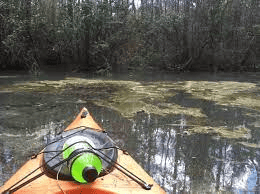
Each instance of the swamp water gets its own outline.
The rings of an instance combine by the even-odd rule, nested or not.
[[[81,76],[75,77],[55,76],[55,79],[44,76],[36,78],[25,76],[0,76],[0,186],[35,152],[36,153],[58,133],[64,129],[75,117],[82,107],[87,107],[97,121],[104,127],[119,146],[126,149],[151,176],[169,193],[192,192],[190,193],[220,192],[241,193],[260,192],[260,85],[260,79],[258,74],[223,74],[219,75],[199,74],[181,74],[177,75],[149,76],[141,79],[131,77],[131,79],[93,78]]]

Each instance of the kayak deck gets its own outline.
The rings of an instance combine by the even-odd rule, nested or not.
[[[16,189],[14,193],[37,193],[41,194],[52,193],[71,193],[69,194],[78,193],[96,193],[94,194],[104,193],[166,193],[144,170],[131,156],[125,153],[118,149],[118,156],[117,163],[124,167],[131,172],[143,180],[148,184],[153,184],[151,190],[146,190],[139,185],[136,181],[127,176],[119,170],[115,168],[109,173],[104,176],[98,177],[93,183],[83,184],[72,181],[59,180],[55,177],[51,177],[46,173],[44,168],[40,168],[24,180],[19,183],[19,186],[35,176],[36,178],[16,191]],[[43,165],[43,154],[39,154],[36,158],[33,158],[28,161],[0,188],[0,193],[2,193],[9,188],[29,174],[35,169]],[[64,131],[68,131],[80,126],[88,127],[100,132],[104,131],[94,120],[88,112],[86,108],[83,108],[79,115],[76,118]],[[13,190],[16,186],[10,189]]]

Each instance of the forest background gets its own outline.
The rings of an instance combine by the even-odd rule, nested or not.
[[[105,74],[109,72],[148,71],[171,71],[175,72],[186,71],[258,71],[260,67],[260,2],[256,0],[144,0],[137,1],[129,0],[0,0],[0,70],[26,70],[36,74],[46,67],[57,67],[69,72],[95,72],[101,74]]]

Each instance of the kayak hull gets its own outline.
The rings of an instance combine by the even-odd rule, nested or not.
[[[43,165],[43,154],[38,155],[36,158],[33,158],[28,161],[0,188],[0,194],[12,187],[11,190],[16,194],[29,193],[50,194],[67,193],[71,194],[82,193],[96,193],[94,194],[105,193],[109,194],[116,193],[125,193],[123,194],[132,193],[166,193],[144,170],[131,156],[119,150],[117,162],[131,172],[149,184],[153,184],[151,190],[146,190],[140,186],[137,182],[127,176],[115,168],[108,174],[97,178],[94,182],[86,184],[77,183],[76,181],[59,180],[55,177],[49,175],[43,167],[39,169],[17,185],[12,186],[29,174],[38,167]],[[84,115],[87,113],[87,109],[83,108],[79,115],[76,118],[64,131],[72,130],[72,129],[77,127],[82,126],[94,129],[99,132],[104,131],[94,120],[90,114]],[[24,185],[22,187],[16,190],[15,188],[20,185]]]

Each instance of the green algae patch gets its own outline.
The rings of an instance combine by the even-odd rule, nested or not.
[[[220,105],[229,106],[242,106],[250,108],[254,108],[258,110],[260,109],[260,97],[259,97],[255,95],[250,95],[255,92],[254,91],[258,89],[257,85],[253,83],[243,82],[238,82],[226,81],[218,82],[198,81],[187,81],[183,88],[186,92],[191,94],[193,98],[202,99],[213,101]]]
[[[183,107],[177,104],[168,102],[169,98],[177,94],[179,90],[181,90],[185,84],[185,82],[142,82],[132,81],[110,80],[86,79],[73,77],[69,77],[63,80],[53,81],[46,80],[42,81],[33,81],[14,84],[5,88],[5,90],[11,91],[36,92],[64,92],[73,95],[79,95],[84,100],[91,101],[97,105],[111,108],[121,113],[125,118],[131,118],[139,111],[144,111],[148,113],[159,115],[163,115],[174,114],[172,115],[183,114],[195,117],[207,117],[201,112],[200,108],[187,107]]]
[[[176,115],[180,114],[191,115],[195,117],[207,117],[201,113],[200,109],[192,108],[184,108],[178,105],[173,104],[163,108],[155,105],[146,103],[141,100],[141,99],[136,100],[138,99],[133,98],[133,99],[126,101],[128,102],[110,103],[105,103],[101,104],[100,102],[96,102],[97,105],[104,105],[111,108],[111,107],[115,110],[121,113],[124,117],[129,118],[130,118],[134,117],[137,112],[142,111],[146,112],[147,113],[159,115],[163,116],[170,115]]]
[[[110,95],[105,98],[101,97],[98,101],[94,100],[93,101],[96,105],[103,106],[114,109],[120,113],[126,118],[130,118],[134,117],[137,112],[142,111],[149,113],[163,116],[171,114],[177,115],[178,114],[183,114],[190,115],[196,117],[206,117],[199,108],[185,107],[181,107],[180,105],[172,103],[168,103],[168,98],[176,95],[176,90],[180,90],[183,86],[184,82],[145,82],[145,83],[133,81],[102,80],[87,80],[76,78],[68,78],[73,82],[85,87],[84,94],[81,92],[82,97],[86,96],[86,93],[91,92],[88,88],[92,86],[93,90],[100,90],[100,88],[103,88],[103,93],[107,94],[106,88],[109,89],[114,88],[110,91]]]
[[[222,102],[227,103],[229,102],[229,99],[225,97],[227,97],[234,94],[238,94],[251,89],[255,89],[257,84],[249,83],[234,82],[228,81],[217,82],[199,81],[187,81],[184,87],[184,90],[196,97],[203,99],[216,101],[220,103]]]
[[[236,99],[233,103],[236,105],[242,105],[248,107],[254,108],[258,110],[260,110],[260,98],[258,99],[253,99],[249,97],[240,97]]]
[[[260,148],[260,144],[251,143],[247,142],[240,142],[238,143],[246,147],[253,148]]]
[[[255,109],[260,109],[260,99],[257,95],[249,96],[248,93],[252,93],[258,90],[258,86],[254,83],[225,81],[219,82],[197,81],[164,81],[142,82],[134,81],[112,80],[88,79],[73,77],[68,77],[62,80],[52,81],[48,80],[38,81],[21,82],[11,85],[2,87],[2,91],[11,92],[21,91],[26,92],[38,92],[55,93],[59,92],[70,95],[75,95],[79,96],[81,100],[88,102],[92,102],[97,105],[107,107],[117,111],[127,118],[133,118],[137,112],[144,111],[147,113],[164,116],[169,115],[178,115],[182,114],[193,119],[197,125],[205,125],[205,123],[197,123],[197,121],[206,120],[207,116],[202,111],[198,104],[191,104],[191,107],[187,106],[182,106],[177,102],[173,102],[172,98],[181,92],[188,95],[188,98],[194,99],[205,100],[221,105],[228,106],[242,106]],[[211,131],[223,136],[234,137],[238,136],[239,137],[244,136],[239,132],[242,130],[237,130],[233,131],[225,128],[214,128],[214,130],[210,130],[208,126],[190,129],[194,132],[199,133],[208,133]],[[188,118],[189,125],[193,125]]]
[[[176,95],[175,89],[181,89],[180,83],[176,83],[154,82],[149,84],[147,83],[143,84],[139,82],[117,82],[105,81],[105,84],[114,84],[114,88],[117,84],[121,89],[115,91],[110,99],[104,99],[95,103],[98,105],[106,106],[115,110],[121,113],[124,117],[128,118],[132,118],[137,112],[142,111],[149,113],[163,116],[171,114],[177,115],[178,114],[183,114],[192,116],[197,117],[206,117],[199,108],[183,107],[177,104],[171,103],[168,102],[168,98]]]
[[[1,90],[11,92],[47,92],[54,93],[59,92],[65,89],[64,84],[62,84],[62,82],[55,81],[57,82],[45,81],[31,81],[27,82],[24,82],[16,83],[12,85],[4,86],[0,88]]]
[[[241,127],[233,129],[229,128],[225,126],[216,127],[204,126],[197,126],[187,130],[191,133],[194,133],[207,134],[215,136],[220,136],[225,138],[236,139],[241,139],[245,138],[246,139],[250,139],[251,137],[251,130],[245,127]]]

